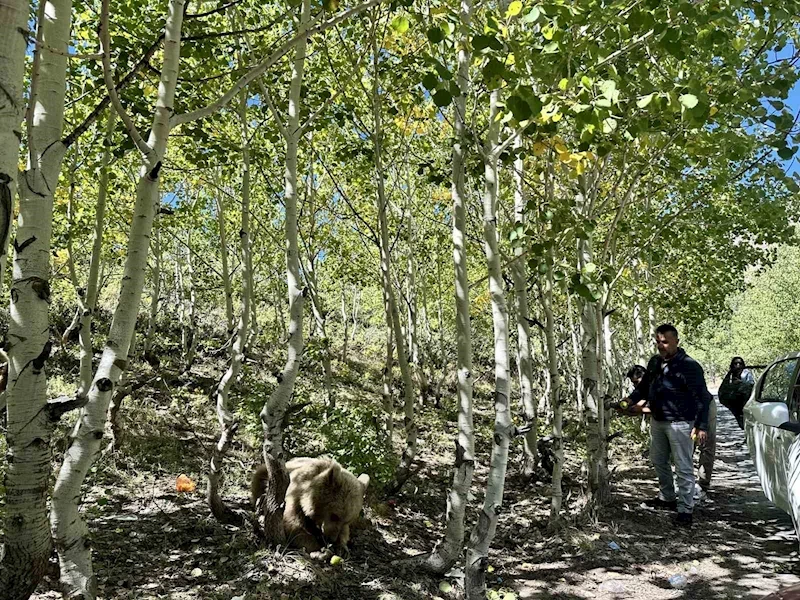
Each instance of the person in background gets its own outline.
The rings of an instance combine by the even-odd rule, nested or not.
[[[711,482],[715,458],[716,444],[716,425],[717,417],[716,404],[712,398],[709,402],[708,433],[705,444],[700,445],[699,464],[694,493],[694,499],[696,503],[703,502],[706,498]],[[645,367],[637,364],[629,369],[626,375],[636,389],[646,373]],[[646,400],[642,400],[638,403],[631,406],[628,413],[650,415],[651,411]]]
[[[651,446],[650,457],[657,473],[659,484],[659,495],[647,503],[653,507],[679,511],[674,523],[678,526],[691,527],[693,520],[695,478],[692,458],[695,440],[701,447],[707,442],[709,423],[709,408],[711,396],[707,389],[701,365],[680,348],[677,329],[672,324],[663,324],[656,329],[656,341],[658,354],[649,361],[646,371],[635,390],[622,401],[630,412],[643,412],[646,402],[652,415],[651,426]],[[677,494],[669,458],[674,462],[677,476],[678,490]]]
[[[731,361],[729,370],[720,386],[718,395],[721,404],[730,410],[735,417],[740,428],[744,429],[743,414],[743,408],[747,401],[755,384],[755,380],[751,371],[747,369],[743,358],[736,356]]]

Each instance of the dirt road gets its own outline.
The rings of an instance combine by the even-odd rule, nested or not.
[[[615,488],[617,502],[602,519],[609,524],[592,540],[586,541],[583,553],[579,547],[574,556],[545,562],[539,560],[515,564],[513,581],[508,582],[519,598],[543,598],[576,599],[580,598],[693,599],[756,599],[783,586],[800,582],[800,564],[797,539],[789,516],[769,503],[763,495],[741,431],[730,413],[720,405],[718,412],[718,446],[711,491],[706,501],[695,513],[695,524],[691,532],[674,528],[669,513],[655,512],[642,506],[642,501],[656,494],[655,474],[649,463],[617,474]],[[677,589],[670,584],[669,577],[681,574],[687,578],[684,589]],[[620,549],[615,551],[609,544],[618,545]]]

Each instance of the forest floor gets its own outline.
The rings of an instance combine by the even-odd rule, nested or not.
[[[420,470],[398,495],[390,498],[370,493],[365,506],[366,526],[354,532],[351,554],[336,566],[312,560],[296,550],[266,548],[245,529],[221,525],[210,516],[204,498],[204,474],[209,451],[216,438],[213,408],[204,393],[193,404],[165,384],[129,400],[136,408],[126,408],[126,437],[121,452],[105,455],[93,470],[94,478],[86,491],[84,510],[92,535],[94,561],[100,597],[109,599],[322,600],[398,600],[455,598],[460,590],[459,566],[446,577],[435,577],[403,564],[402,559],[429,550],[443,534],[445,493],[451,479],[450,464],[455,423],[430,407],[424,408],[420,428]],[[615,440],[611,455],[613,499],[594,521],[574,515],[580,488],[574,476],[565,480],[565,505],[571,515],[557,534],[548,533],[549,489],[547,484],[523,485],[518,475],[519,446],[512,452],[502,514],[490,554],[489,597],[501,600],[537,598],[754,599],[800,579],[797,541],[789,516],[769,504],[761,491],[740,430],[729,412],[720,408],[716,468],[709,498],[696,512],[692,530],[674,529],[670,514],[648,510],[641,503],[655,494],[655,475],[638,442]],[[246,428],[228,460],[227,501],[247,509],[246,475],[258,457],[259,448],[247,442]],[[469,515],[470,528],[485,486],[489,450],[481,443]],[[484,435],[492,424],[488,393],[476,410],[476,426]],[[177,493],[174,479],[183,472],[198,483],[195,492]],[[54,579],[47,579],[34,597],[40,600],[60,598]],[[668,577],[684,573],[689,581],[684,589],[673,589]]]

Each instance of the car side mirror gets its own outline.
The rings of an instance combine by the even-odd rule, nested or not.
[[[800,423],[794,423],[790,421],[789,407],[783,402],[764,402],[762,403],[754,403],[750,409],[756,421],[761,424],[787,430],[796,433],[800,433]]]

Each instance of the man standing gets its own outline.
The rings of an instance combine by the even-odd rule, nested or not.
[[[695,439],[700,446],[704,446],[707,440],[710,395],[706,387],[702,367],[680,347],[677,329],[669,323],[656,328],[656,341],[658,354],[649,361],[646,371],[636,388],[626,400],[631,406],[633,412],[641,412],[646,402],[652,414],[650,455],[659,480],[659,496],[648,503],[654,507],[678,510],[675,525],[690,527],[693,519],[695,480],[693,465],[693,452]],[[670,463],[670,455],[674,463],[677,476],[678,490],[676,494]]]

